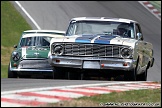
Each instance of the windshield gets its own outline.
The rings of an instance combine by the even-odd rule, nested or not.
[[[110,35],[119,35],[123,37],[135,38],[134,37],[134,28],[133,30],[134,26],[133,23],[128,23],[107,21],[77,21],[73,22],[73,20],[70,24],[66,34],[66,36],[79,35],[96,35],[100,34],[112,36]]]
[[[50,41],[52,38],[53,37],[41,36],[37,36],[33,37],[27,37],[21,38],[20,45],[19,43],[19,47],[30,46],[38,46],[43,47],[44,46],[49,47],[50,45]]]

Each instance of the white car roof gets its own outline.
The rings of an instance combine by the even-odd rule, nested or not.
[[[28,30],[24,31],[24,33],[33,32],[38,33],[39,31],[39,33],[43,32],[47,32],[52,33],[50,32],[57,33],[64,33],[65,35],[65,31],[57,30]]]
[[[22,38],[29,37],[41,36],[54,37],[63,37],[64,35],[55,34],[51,34],[41,33],[37,34],[35,33],[32,33],[28,34],[24,34],[22,37]]]
[[[134,22],[138,23],[138,22],[133,20],[122,18],[118,18],[104,17],[75,17],[77,18],[73,18],[70,20],[81,21],[108,21],[121,22],[129,23]]]

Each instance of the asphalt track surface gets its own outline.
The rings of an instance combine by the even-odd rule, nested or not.
[[[132,19],[138,21],[141,25],[144,37],[144,40],[152,43],[153,45],[154,54],[155,60],[154,66],[148,70],[148,76],[147,80],[150,81],[161,81],[161,21],[153,15],[139,3],[136,1],[21,1],[19,2],[30,15],[36,22],[42,30],[43,29],[47,29],[66,30],[69,22],[71,18],[76,17],[118,17]],[[62,86],[81,84],[99,83],[106,82],[110,82],[108,81],[93,81],[79,80],[75,81],[71,80],[62,80],[40,79],[1,79],[1,91],[6,91],[19,89],[23,89],[39,87]],[[14,2],[13,2],[15,7],[19,10],[22,15],[26,18],[28,22],[32,25],[33,29],[37,29],[36,27],[30,20]]]

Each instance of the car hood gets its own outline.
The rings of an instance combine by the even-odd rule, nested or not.
[[[47,58],[49,54],[49,47],[43,47],[45,48],[41,47],[21,47],[23,48],[19,48],[19,52],[21,52],[21,57],[24,58]]]
[[[129,38],[124,38],[120,36],[116,35],[112,36],[102,35],[95,35],[97,36],[91,35],[86,35],[78,36],[80,35],[76,35],[72,36],[65,36],[64,38],[60,38],[52,40],[51,43],[52,44],[54,42],[69,42],[84,43],[89,43],[104,44],[112,44],[123,45],[132,46],[130,47],[134,48],[135,44],[137,41],[137,40]]]

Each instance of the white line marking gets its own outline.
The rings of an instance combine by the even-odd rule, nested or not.
[[[37,28],[38,30],[42,30],[41,29],[35,21],[29,14],[22,6],[18,1],[15,1],[16,4],[17,2],[17,4],[24,12],[34,24]]]
[[[42,91],[38,92],[31,92],[34,93],[46,95],[55,96],[61,96],[73,98],[78,98],[84,96],[84,95],[76,93],[65,92],[51,91]]]
[[[117,88],[113,87],[115,88],[112,87],[107,89],[110,90],[114,90],[118,91],[119,89],[122,93],[122,91],[128,91],[128,89],[122,88],[121,89]],[[115,92],[115,91],[114,91],[114,92]]]
[[[144,88],[136,87],[132,87],[120,86],[111,86],[113,87],[109,86],[106,88],[110,89],[114,89],[115,88],[119,90],[135,90],[142,89]]]
[[[109,93],[107,91],[97,90],[90,90],[82,88],[78,88],[72,89],[74,88],[70,89],[61,89],[64,90],[70,90],[75,91],[73,90],[80,92],[95,93],[100,94],[105,93]]]
[[[147,7],[153,7],[153,5],[149,4],[148,3]]]
[[[25,105],[12,103],[8,102],[2,102],[1,100],[1,107],[25,107]]]
[[[51,102],[59,102],[60,100],[59,99],[49,98],[42,97],[32,96],[25,96],[16,94],[12,94],[12,95],[1,96],[1,98],[6,98],[10,99],[21,100],[33,101],[44,102],[48,102],[46,103]]]
[[[160,12],[156,9],[151,10],[154,12]]]
[[[142,84],[134,84],[136,85],[132,84],[127,84],[123,87],[134,87],[142,89],[155,89],[160,88],[162,87],[158,84],[148,84],[142,83],[144,84],[140,83]]]
[[[138,85],[142,85],[151,86],[161,86],[161,84],[156,83],[158,84],[154,83],[141,83]]]

